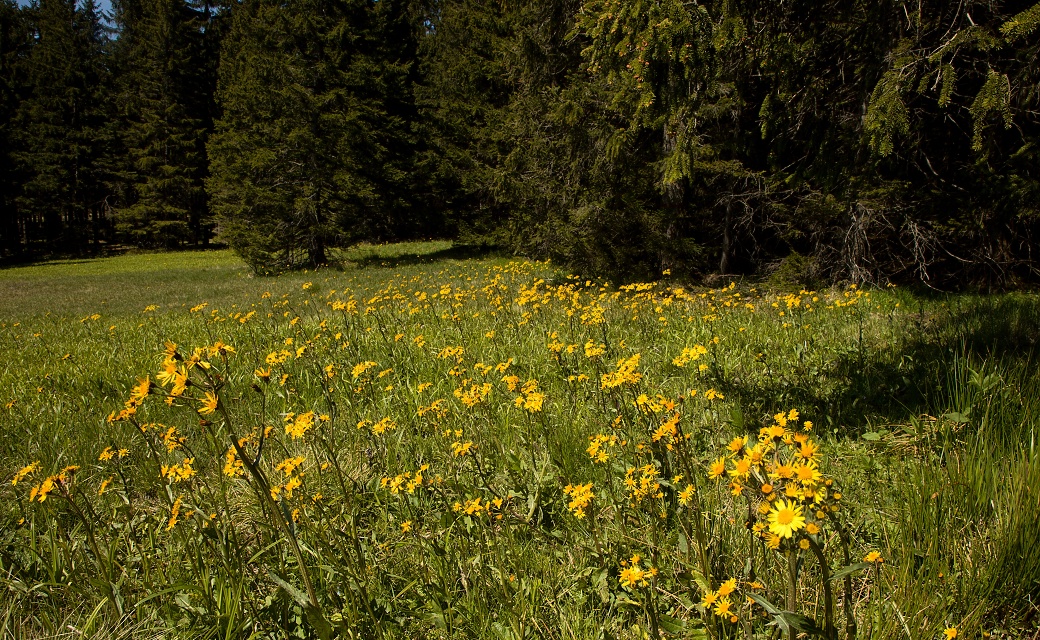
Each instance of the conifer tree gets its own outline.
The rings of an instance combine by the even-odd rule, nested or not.
[[[507,54],[512,35],[509,10],[506,4],[485,0],[443,0],[433,5],[429,21],[429,32],[422,42],[420,50],[421,77],[416,92],[424,135],[430,146],[421,152],[421,162],[429,174],[432,187],[455,232],[468,239],[507,243],[502,224],[509,214],[496,196],[494,173],[501,165],[505,130],[502,124],[512,91],[506,68]]]
[[[414,237],[429,237],[443,233],[443,209],[434,191],[429,164],[422,162],[430,147],[424,135],[416,97],[416,89],[421,79],[419,47],[428,34],[428,6],[421,0],[382,0],[371,4],[366,58],[371,68],[362,72],[370,79],[362,86],[367,90],[358,96],[372,105],[379,118],[373,125],[383,156],[378,159],[378,169],[369,172],[379,204],[369,215],[366,234],[373,239],[387,240]]]
[[[16,200],[20,182],[14,155],[14,146],[17,140],[15,118],[26,87],[23,60],[30,48],[30,30],[24,14],[12,0],[0,0],[0,257],[15,255],[22,250],[21,222]]]
[[[17,129],[16,160],[23,178],[18,203],[27,242],[40,244],[47,251],[84,252],[98,241],[104,222],[107,189],[103,164],[108,147],[106,139],[107,112],[105,98],[108,81],[104,58],[107,40],[96,3],[88,0],[78,9],[74,0],[41,0],[31,11],[37,37],[25,62],[28,90],[16,117]]]
[[[200,244],[209,238],[208,210],[204,184],[207,168],[205,148],[209,96],[200,15],[182,0],[122,0],[116,4],[116,16],[121,28],[117,51],[120,74],[120,103],[123,119],[122,136],[127,160],[123,168],[124,193],[117,211],[117,229],[125,239],[139,245],[172,247],[187,243]]]
[[[304,266],[317,266],[328,262],[328,248],[351,238],[364,237],[380,198],[370,172],[381,167],[386,151],[375,131],[381,115],[380,102],[371,98],[374,62],[368,57],[371,13],[365,0],[305,0],[289,5],[273,0],[250,0],[237,8],[223,53],[217,99],[222,112],[209,148],[213,172],[208,184],[219,219],[219,233],[257,272]]]

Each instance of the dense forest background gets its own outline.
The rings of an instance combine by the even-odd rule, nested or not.
[[[323,264],[337,248],[361,240],[450,237],[559,261],[599,274],[778,274],[799,281],[922,282],[934,287],[1008,287],[1040,280],[1040,11],[1033,1],[815,0],[521,0],[117,0],[107,14],[92,0],[37,0],[26,7],[0,0],[0,258],[8,261],[103,253],[116,247],[173,248],[228,243],[260,273]]]

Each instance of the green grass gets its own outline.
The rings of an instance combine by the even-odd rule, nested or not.
[[[292,286],[315,278],[313,273],[295,273],[276,278],[256,277],[231,250],[211,250],[128,254],[111,258],[51,261],[28,266],[0,269],[0,319],[18,319],[44,314],[80,316],[103,311],[116,314],[131,314],[153,304],[164,310],[193,306],[203,300],[221,306],[235,305],[273,288],[281,292]],[[366,268],[373,265],[394,267],[412,265],[452,254],[452,243],[447,240],[380,245],[360,244],[337,256],[346,271]]]
[[[918,297],[899,290],[779,293],[746,284],[708,291],[655,282],[628,289],[576,279],[550,266],[487,256],[445,242],[355,247],[341,256],[343,268],[256,279],[227,251],[130,255],[98,261],[49,263],[0,272],[0,637],[56,637],[72,629],[89,637],[393,637],[517,638],[773,637],[774,625],[824,626],[831,596],[835,635],[884,638],[937,638],[950,626],[964,636],[1025,637],[1037,631],[1033,603],[1040,594],[1040,460],[1035,449],[1040,386],[1033,347],[1040,335],[1036,295]],[[838,507],[815,540],[832,572],[853,564],[848,577],[827,583],[815,554],[795,548],[797,575],[792,585],[786,557],[746,531],[749,504],[707,474],[734,436],[751,437],[793,408],[814,425],[810,436],[822,446],[821,472],[835,481],[824,502]],[[197,348],[227,343],[235,352],[199,352],[211,367],[186,370],[193,384],[169,407],[161,399],[172,387],[154,388],[132,415],[112,422],[138,380],[158,381],[167,341],[177,343],[178,365]],[[698,607],[705,591],[736,578],[736,623]],[[258,467],[228,476],[228,451],[238,439]],[[585,450],[594,435],[617,436],[606,464],[596,464]],[[589,483],[595,497],[578,518],[564,488]],[[78,466],[40,502],[29,493],[68,465]],[[637,375],[612,387],[604,376],[638,355]],[[644,586],[622,584],[637,553],[639,567],[658,571]],[[623,483],[628,472],[649,478],[650,495],[634,499]],[[856,565],[869,550],[882,553],[881,566]],[[742,481],[747,495],[760,496],[763,479]],[[698,344],[702,354],[684,364],[673,359]],[[208,392],[220,400],[213,413],[199,413]],[[38,460],[41,466],[12,484],[20,469]],[[746,604],[751,592],[777,609]],[[128,455],[99,461],[105,448]],[[667,426],[677,413],[682,436]],[[423,482],[408,492],[423,464]]]

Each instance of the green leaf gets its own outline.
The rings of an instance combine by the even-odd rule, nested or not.
[[[658,620],[659,626],[665,631],[670,634],[680,634],[685,630],[686,626],[685,622],[676,618],[664,614],[660,614]]]
[[[691,571],[695,582],[703,594],[704,593],[711,591],[707,580],[703,574],[698,571],[695,570]]]
[[[871,566],[871,563],[863,562],[859,562],[842,568],[834,572],[830,577],[830,581],[836,581],[841,579],[848,575],[856,573]]]
[[[332,625],[324,616],[320,610],[312,604],[305,593],[272,571],[268,571],[268,575],[273,581],[302,607],[308,622],[320,639],[327,640],[334,637],[335,633]]]
[[[272,581],[287,593],[295,601],[301,606],[308,606],[311,604],[305,593],[272,571],[269,571],[268,574]]]
[[[957,412],[950,412],[943,415],[943,417],[945,420],[959,424],[965,424],[969,422],[968,412],[963,413]]]
[[[447,632],[447,624],[444,612],[439,603],[436,599],[432,598],[427,603],[427,610],[422,616],[427,622],[431,623],[440,630]]]
[[[802,614],[790,611],[782,610],[778,608],[761,595],[754,593],[748,595],[765,609],[768,614],[773,617],[773,623],[785,633],[791,636],[793,630],[813,636],[820,636],[825,635],[814,620]]]
[[[743,412],[737,407],[733,407],[730,412],[729,421],[736,429],[743,429],[745,426],[745,418]]]

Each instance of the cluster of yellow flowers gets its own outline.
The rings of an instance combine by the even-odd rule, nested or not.
[[[614,389],[626,385],[633,385],[638,383],[642,379],[642,375],[638,370],[641,354],[637,353],[627,358],[623,358],[618,361],[616,367],[616,371],[603,374],[601,380],[601,389]]]
[[[606,463],[610,458],[609,449],[614,447],[618,444],[619,440],[616,435],[610,435],[599,434],[590,437],[590,443],[587,449],[587,452],[592,460],[597,463]]]
[[[429,414],[436,419],[443,419],[448,415],[449,410],[444,399],[437,399],[425,406],[420,406],[417,410],[417,416],[422,417]]]
[[[271,498],[277,500],[284,494],[285,497],[290,499],[294,496],[294,491],[302,487],[304,474],[303,470],[296,474],[297,469],[305,462],[306,458],[303,456],[294,456],[283,460],[275,466],[275,470],[282,472],[285,480],[282,484],[272,484],[270,490]]]
[[[679,432],[678,427],[680,419],[680,415],[677,411],[667,420],[658,427],[651,436],[651,441],[656,442],[664,440],[668,449],[671,450],[675,442],[679,436]]]
[[[185,458],[179,464],[167,465],[162,465],[161,470],[161,476],[174,483],[184,482],[197,474],[192,465],[194,464],[194,458]]]
[[[500,512],[504,503],[504,498],[495,498],[488,500],[479,497],[468,499],[464,502],[456,502],[453,506],[453,511],[469,516],[478,515],[486,515],[490,517],[494,515],[494,519],[501,520],[504,515]],[[499,512],[493,514],[493,510],[499,510]]]
[[[425,480],[429,485],[433,480],[426,480],[423,474],[429,469],[429,465],[423,463],[413,475],[411,472],[404,472],[393,477],[383,477],[380,482],[381,487],[388,490],[394,495],[399,494],[402,490],[409,494],[414,494],[415,489],[422,487]]]
[[[809,549],[818,539],[826,520],[837,510],[842,494],[835,489],[833,479],[824,477],[819,468],[820,448],[808,436],[813,424],[805,420],[799,433],[788,428],[796,425],[799,417],[798,410],[792,410],[774,415],[772,424],[760,429],[756,442],[751,447],[747,436],[733,439],[728,446],[730,454],[720,458],[711,465],[709,476],[720,480],[728,476],[731,493],[735,496],[743,496],[751,502],[755,516],[750,526],[753,532],[763,538],[771,549],[777,549],[786,544],[795,544],[802,549]]]
[[[471,408],[485,401],[491,392],[492,388],[492,383],[485,383],[481,384],[472,384],[467,390],[463,387],[456,388],[454,392],[455,397],[459,398],[466,407]]]
[[[302,438],[314,426],[315,414],[312,410],[297,415],[291,412],[285,416],[285,432],[293,439]]]
[[[352,377],[356,380],[363,375],[370,369],[377,367],[378,363],[371,361],[365,361],[360,363],[359,363],[352,368],[351,373]]]
[[[721,618],[731,623],[735,623],[739,621],[738,611],[741,605],[734,603],[731,597],[737,590],[737,582],[736,578],[730,578],[722,583],[717,590],[709,590],[705,591],[698,605],[704,612]],[[765,587],[758,581],[747,582],[745,587],[751,590],[759,591]],[[753,600],[749,597],[744,603],[750,605]]]
[[[630,466],[626,471],[624,482],[627,494],[633,506],[647,499],[659,499],[663,497],[662,486],[662,480],[655,465],[651,463],[638,468]]]
[[[594,498],[592,482],[582,485],[566,485],[563,490],[565,495],[571,498],[568,507],[577,519],[585,518],[586,510],[592,502]]]
[[[457,441],[452,444],[452,454],[456,457],[462,457],[471,453],[475,447],[474,443],[471,441],[461,442]]]
[[[672,364],[678,367],[682,368],[691,362],[698,360],[702,356],[708,354],[708,349],[702,345],[697,344],[692,347],[684,347],[680,355],[672,360]]]
[[[658,572],[655,567],[644,565],[643,559],[639,554],[635,554],[628,560],[621,560],[622,569],[619,574],[619,582],[621,586],[626,588],[647,587],[651,579],[657,576]]]
[[[108,446],[98,455],[98,461],[103,462],[111,461],[118,456],[120,459],[125,457],[129,454],[129,450],[126,448],[114,449],[110,446]]]
[[[538,390],[538,384],[536,380],[529,380],[520,387],[520,395],[514,399],[514,405],[530,413],[541,412],[546,395]],[[511,389],[515,389],[515,381]]]
[[[81,468],[77,465],[68,465],[57,473],[47,477],[30,490],[29,501],[45,502],[49,494],[56,489],[60,490],[61,494],[67,494],[69,484],[74,473]],[[25,467],[18,472],[12,484],[34,473],[40,467],[37,461]]]

